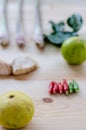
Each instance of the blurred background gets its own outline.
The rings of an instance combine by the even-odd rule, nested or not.
[[[41,0],[41,6],[40,4],[41,10],[41,16],[42,20],[43,28],[44,33],[49,33],[51,31],[51,27],[49,23],[50,20],[57,22],[62,21],[60,20],[66,21],[66,19],[74,13],[79,13],[83,18],[83,23],[84,23],[80,31],[79,32],[80,36],[84,38],[86,41],[86,0]],[[34,6],[35,8],[35,1],[37,0],[21,0],[25,3],[23,3],[22,15],[23,19],[22,20],[24,24],[23,23],[24,28],[26,41],[27,45],[27,47],[25,51],[25,55],[26,53],[29,54],[32,58],[32,55],[34,59],[35,57],[34,48],[37,53],[39,55],[38,49],[35,48],[33,43],[33,34],[35,19],[35,11]],[[7,59],[7,61],[13,59],[13,56],[17,55],[16,51],[18,51],[20,55],[22,55],[22,51],[16,46],[15,45],[15,38],[16,22],[18,7],[18,0],[6,0],[8,1],[7,6],[7,16],[8,28],[10,36],[10,40],[12,45],[8,48],[5,50],[2,49],[0,50],[1,54],[1,58]],[[52,49],[50,48],[46,48],[45,53],[46,54],[48,49]],[[38,60],[39,60],[39,56],[38,55]],[[56,53],[57,55],[57,51],[56,49]],[[12,54],[12,55],[10,54],[11,52]],[[49,54],[48,54],[49,56],[51,55]],[[45,57],[44,60],[45,62]]]
[[[74,13],[78,13],[82,16],[84,20],[84,24],[83,29],[82,27],[80,34],[81,32],[81,36],[85,37],[84,30],[86,30],[86,0],[40,0],[41,2],[41,6],[40,4],[41,10],[41,14],[43,26],[44,32],[46,33],[50,31],[50,26],[49,21],[52,20],[58,22],[58,21],[67,19],[67,17],[68,17]],[[33,30],[34,26],[34,24],[35,16],[34,18],[35,12],[34,8],[35,4],[35,1],[37,0],[21,0],[24,2],[23,5],[23,12],[22,10],[23,15],[23,19],[24,25],[26,36],[31,37],[32,37]],[[18,0],[8,0],[8,5],[7,9],[9,25],[9,29],[12,34],[14,34],[15,30],[15,26],[17,14],[17,10],[18,8],[17,4]],[[11,29],[10,27],[11,24]]]
[[[71,4],[74,5],[72,4],[76,5],[74,4],[79,5],[83,6],[81,5],[85,6],[86,4],[86,0],[40,0],[42,3],[43,4],[55,3],[56,4],[61,3],[62,4],[66,3],[64,4]],[[27,4],[29,1],[29,4],[33,4],[36,0],[24,0]],[[10,1],[14,1],[14,2],[18,0],[7,0]]]
[[[42,1],[42,5],[43,4],[55,3],[58,4],[58,3],[65,4],[63,3],[68,4],[76,5],[74,4],[79,5],[83,6],[81,5],[85,6],[86,4],[86,0],[40,0]],[[31,4],[34,3],[35,0],[25,0]]]

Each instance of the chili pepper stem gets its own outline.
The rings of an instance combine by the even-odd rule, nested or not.
[[[66,91],[65,94],[67,97],[69,95],[69,91]]]
[[[76,89],[75,92],[78,93],[79,91],[79,89]]]
[[[73,92],[73,90],[69,90],[70,94],[74,93]]]

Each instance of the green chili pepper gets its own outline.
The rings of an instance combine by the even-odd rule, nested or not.
[[[70,94],[74,92],[73,82],[70,82],[69,85],[69,92]]]
[[[74,80],[73,81],[74,92],[78,93],[79,91],[79,87],[78,83]]]

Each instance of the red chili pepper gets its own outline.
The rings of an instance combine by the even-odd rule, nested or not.
[[[58,93],[59,92],[59,88],[57,83],[55,81],[54,84],[53,93]]]
[[[69,95],[69,89],[68,84],[65,78],[63,81],[63,90],[66,95]]]
[[[63,92],[63,86],[59,81],[58,83],[59,93],[62,94]]]
[[[49,93],[52,94],[53,94],[54,82],[53,80],[51,83],[50,81],[49,88]]]

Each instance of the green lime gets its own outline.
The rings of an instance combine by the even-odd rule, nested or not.
[[[86,61],[86,41],[77,36],[78,37],[73,37],[69,38],[66,40],[64,42],[61,49],[62,54],[64,58],[67,62],[68,63],[74,65],[82,64],[82,63]]]

